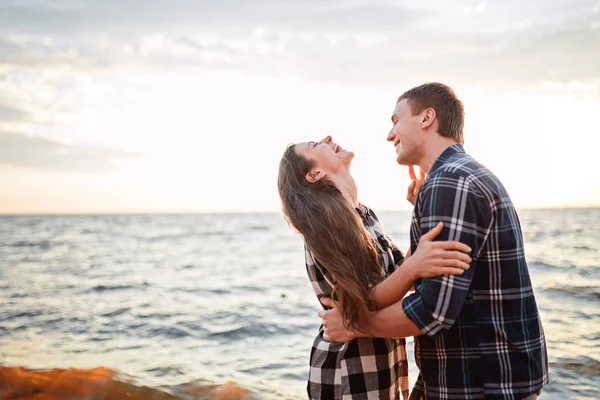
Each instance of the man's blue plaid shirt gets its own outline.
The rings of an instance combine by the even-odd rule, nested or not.
[[[411,228],[411,247],[414,254],[420,237],[442,221],[445,229],[435,240],[455,240],[466,244],[472,248],[470,269],[461,275],[440,277],[417,281],[414,293],[404,299],[403,308],[406,314],[425,334],[415,337],[415,357],[420,373],[410,399],[521,399],[538,392],[548,381],[547,353],[545,339],[525,258],[521,228],[517,213],[503,185],[491,172],[465,153],[461,145],[455,144],[444,151],[434,164],[420,190],[415,207]]]

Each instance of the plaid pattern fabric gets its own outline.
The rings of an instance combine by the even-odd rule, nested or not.
[[[334,343],[323,340],[323,326],[321,326],[311,348],[309,377],[307,388],[309,398],[326,400],[341,399],[371,400],[387,399],[396,400],[408,398],[408,366],[404,339],[360,338],[347,343]],[[376,240],[382,276],[387,277],[403,262],[403,254],[383,231],[379,222],[373,211],[361,204],[357,209],[367,230]],[[312,254],[305,245],[306,265],[309,278],[318,298],[331,296],[334,280],[324,267],[315,260]]]
[[[411,246],[414,253],[421,236],[442,220],[445,229],[435,240],[457,240],[472,247],[472,262],[469,270],[459,276],[444,276],[415,282],[415,292],[403,300],[403,308],[406,314],[425,334],[415,338],[415,357],[420,373],[410,399],[522,399],[541,390],[548,381],[548,368],[546,344],[525,258],[520,223],[514,207],[502,184],[491,172],[465,153],[461,145],[455,144],[444,151],[435,163],[420,190],[414,211],[411,229]]]

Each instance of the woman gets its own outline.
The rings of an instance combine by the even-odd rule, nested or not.
[[[441,231],[441,226],[426,235],[412,256],[405,258],[399,249],[383,231],[373,211],[358,202],[356,184],[350,173],[350,166],[355,154],[341,148],[329,136],[319,142],[306,142],[288,146],[282,158],[279,169],[278,186],[284,213],[291,227],[302,235],[305,245],[307,272],[318,298],[331,297],[338,301],[342,314],[351,329],[368,331],[367,320],[370,313],[401,300],[417,278],[427,278],[444,274],[461,274],[470,261],[466,246],[456,242],[454,248],[461,250],[440,252],[438,247],[430,241]],[[309,378],[307,390],[310,399],[399,399],[408,397],[407,361],[404,339],[358,338],[344,344],[324,341],[322,325],[311,349]],[[409,199],[413,201],[414,183],[409,189]]]

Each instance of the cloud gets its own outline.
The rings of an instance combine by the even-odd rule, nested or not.
[[[1,32],[16,34],[90,34],[110,32],[116,34],[142,34],[188,30],[200,31],[214,29],[225,31],[245,30],[263,26],[291,28],[306,30],[316,29],[329,31],[333,29],[360,30],[378,30],[416,21],[417,15],[408,6],[399,2],[347,1],[290,0],[286,1],[268,0],[245,1],[241,0],[179,0],[165,1],[125,0],[79,1],[55,0],[51,2],[35,1],[12,2],[3,6],[3,17]]]
[[[308,38],[295,38],[285,43],[285,50],[279,53],[255,55],[261,64],[273,66],[273,70],[283,71],[290,70],[318,80],[390,85],[408,82],[417,83],[432,80],[441,80],[506,90],[538,88],[548,82],[563,83],[586,82],[600,91],[600,54],[597,50],[597,45],[600,41],[600,29],[592,30],[590,17],[555,26],[533,27],[513,32],[489,33],[475,35],[467,33],[425,33],[417,37],[407,37],[403,34],[390,35],[382,40],[366,43],[355,37],[333,40],[321,34]]]
[[[55,72],[41,68],[37,70],[29,70],[20,68],[0,74],[0,128],[19,131],[28,129],[27,126],[34,124],[48,126],[59,124],[70,121],[82,103],[81,84],[79,76],[70,72]]]
[[[122,151],[91,146],[73,145],[45,138],[27,135],[26,134],[6,131],[0,131],[0,163],[14,166],[46,170],[70,172],[101,172],[113,169],[117,161],[140,156]]]
[[[574,84],[600,98],[600,55],[596,45],[600,42],[599,13],[594,11],[596,1],[539,0],[523,3],[512,1],[497,2],[432,0],[427,2],[342,0],[324,2],[315,0],[259,0],[252,2],[238,0],[208,1],[176,0],[169,2],[133,0],[121,1],[30,0],[7,3],[0,18],[0,89],[5,96],[7,85],[15,95],[0,102],[0,122],[20,122],[47,123],[68,116],[80,103],[78,77],[118,76],[122,72],[202,74],[212,70],[232,70],[278,77],[301,76],[310,80],[402,86],[435,80],[486,87],[496,90],[536,90],[549,83],[554,88],[572,88]]]
[[[206,43],[193,37],[178,36],[174,37],[167,37],[161,34],[145,36],[120,39],[103,36],[84,41],[76,40],[54,42],[48,39],[41,39],[34,37],[0,37],[0,72],[6,74],[17,71],[38,71],[93,73],[107,73],[116,72],[120,69],[133,69],[156,71],[191,68],[199,70],[209,68],[240,68],[245,54],[221,41]]]
[[[7,105],[0,104],[0,121],[13,122],[21,121],[25,121],[29,120],[29,114],[26,112],[17,108]]]
[[[204,39],[193,36],[150,35],[123,40],[109,37],[91,41],[57,45],[45,41],[6,39],[0,39],[0,63],[6,70],[67,68],[84,72],[110,71],[120,68],[132,68],[155,71],[173,70],[202,72],[207,69],[235,69],[248,72],[255,70],[279,73],[300,73],[313,79],[373,83],[392,82],[399,74],[416,79],[440,75],[472,83],[491,81],[535,82],[555,81],[592,80],[598,77],[600,69],[600,54],[595,50],[600,40],[600,29],[592,29],[592,19],[588,18],[557,26],[535,27],[516,32],[491,33],[476,35],[461,33],[423,33],[410,38],[403,34],[386,35],[369,42],[359,35],[338,36],[327,34],[293,35],[265,29],[241,42],[221,39]]]

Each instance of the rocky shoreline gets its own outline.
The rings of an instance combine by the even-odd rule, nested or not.
[[[119,379],[117,371],[103,367],[99,367],[91,369],[58,369],[37,371],[16,367],[0,367],[0,399],[5,400],[17,399],[22,400],[110,400],[126,399],[131,400],[186,400],[190,399],[211,400],[248,400],[256,398],[251,392],[239,386],[234,382],[229,382],[220,385],[210,384],[205,381],[197,381],[187,384],[154,388],[136,385]]]

